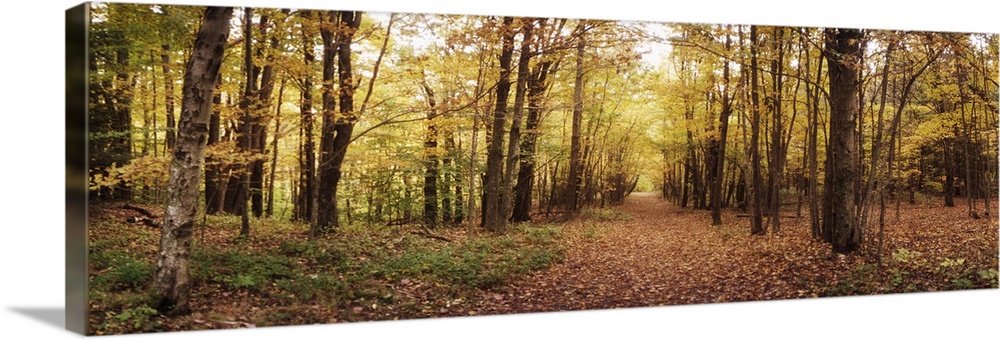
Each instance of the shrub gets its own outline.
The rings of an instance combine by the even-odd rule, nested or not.
[[[145,262],[133,258],[121,251],[104,251],[96,250],[91,252],[90,259],[93,270],[91,280],[97,290],[137,290],[143,288],[150,280],[155,270],[153,266]]]
[[[253,252],[242,252],[232,249],[228,249],[221,252],[214,248],[204,250],[194,251],[192,255],[192,273],[194,278],[222,284],[226,287],[233,289],[246,289],[259,292],[263,292],[268,284],[277,280],[293,277],[297,275],[298,266],[291,258]]]
[[[276,280],[275,284],[281,291],[274,296],[286,302],[304,302],[308,301],[324,303],[335,303],[338,296],[345,296],[344,292],[348,287],[346,282],[327,275],[319,274],[309,274],[290,278]]]

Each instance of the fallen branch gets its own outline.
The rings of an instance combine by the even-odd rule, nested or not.
[[[144,208],[137,206],[129,204],[124,204],[121,208],[135,211],[141,214],[146,217],[131,217],[126,219],[127,222],[134,223],[142,223],[148,226],[156,228],[162,227],[158,221],[161,218],[148,210]]]
[[[144,208],[137,206],[129,204],[124,204],[121,208],[132,210],[138,212],[143,215],[149,218],[153,219],[160,218],[148,210]]]
[[[741,218],[747,218],[753,216],[750,214],[737,214],[736,217]],[[784,215],[780,217],[783,218],[789,218],[793,219],[800,218],[800,217],[792,215]]]
[[[413,219],[411,218],[399,218],[401,219],[396,219],[386,222],[385,226],[399,226],[406,225],[414,223]]]
[[[160,223],[150,218],[148,218],[142,217],[144,218],[136,217],[131,217],[126,219],[127,222],[134,223],[140,223],[140,222],[148,226],[155,228],[161,228]]]
[[[411,231],[412,234],[418,235],[447,242],[451,242],[452,240],[446,237],[434,234],[425,229],[426,230],[416,231]]]

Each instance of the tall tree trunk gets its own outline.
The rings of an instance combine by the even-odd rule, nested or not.
[[[303,59],[304,67],[307,71],[303,73],[302,86],[300,93],[300,124],[302,131],[299,189],[297,202],[298,212],[297,219],[309,222],[313,221],[314,213],[313,207],[315,203],[316,175],[315,143],[313,133],[315,120],[312,105],[313,74],[308,71],[315,60],[313,52],[315,45],[315,33],[311,26],[303,25],[302,33]],[[313,11],[302,11],[300,15],[308,20],[312,20],[316,18]]]
[[[157,265],[152,287],[157,299],[157,310],[168,315],[187,314],[190,310],[189,300],[191,287],[189,269],[190,244],[193,231],[194,220],[197,210],[200,174],[203,164],[208,131],[206,127],[210,122],[212,97],[229,33],[229,27],[233,9],[229,7],[208,7],[195,41],[193,51],[187,65],[183,83],[180,122],[177,144],[173,151],[168,188],[169,195],[159,247]]]
[[[253,145],[254,141],[254,106],[251,99],[256,91],[256,83],[257,73],[253,64],[252,51],[252,23],[251,19],[253,15],[252,8],[244,7],[243,29],[244,37],[244,70],[246,74],[246,81],[244,87],[244,92],[239,105],[243,120],[240,126],[240,132],[238,140],[240,151],[250,154],[254,151]],[[235,207],[241,218],[240,237],[248,237],[250,232],[249,213],[248,203],[253,162],[247,161],[245,168],[239,172],[238,190],[235,194]]]
[[[759,149],[760,127],[760,111],[758,77],[758,39],[757,26],[753,25],[750,32],[751,56],[751,80],[751,129],[750,152],[752,172],[751,199],[752,197],[751,235],[762,235],[767,232],[763,224],[763,210],[764,206],[763,187],[763,180],[761,172],[761,157]]]
[[[689,127],[686,133],[687,133],[687,154],[685,160],[685,169],[691,189],[690,199],[692,202],[692,206],[695,210],[700,208],[699,201],[701,186],[701,174],[698,167],[698,157],[693,132]],[[693,109],[686,109],[685,118],[686,121],[694,121]],[[694,124],[685,124],[689,126]],[[686,203],[682,206],[686,207]]]
[[[819,239],[822,235],[820,221],[820,207],[818,187],[818,152],[819,112],[819,94],[822,72],[822,66],[824,58],[819,58],[816,70],[815,86],[810,89],[811,84],[806,83],[807,99],[809,110],[808,131],[808,164],[809,170],[808,186],[810,217],[811,234],[813,238]],[[807,70],[811,70],[809,66],[810,57],[805,58]]]
[[[454,211],[452,203],[453,195],[451,189],[453,185],[458,185],[454,179],[456,173],[452,166],[452,157],[455,146],[453,135],[450,127],[445,127],[442,136],[445,146],[442,154],[440,158],[441,161],[440,174],[442,184],[438,186],[439,191],[438,195],[441,202],[441,220],[443,224],[448,225],[452,224]]]
[[[967,65],[963,57],[956,61],[957,65],[956,80],[958,84],[959,96],[959,108],[962,128],[961,137],[963,141],[964,175],[964,192],[967,203],[968,213],[969,218],[979,218],[975,208],[975,201],[972,171],[973,167],[972,162],[972,155],[970,148],[971,141],[969,124],[967,119],[966,104],[969,99],[964,84],[969,83]]]
[[[722,195],[725,165],[725,159],[729,120],[731,113],[731,106],[729,93],[730,71],[730,66],[727,58],[723,65],[722,106],[719,118],[719,137],[712,149],[715,171],[710,197],[710,202],[712,217],[712,224],[717,226],[722,225],[721,211],[722,207]],[[728,53],[731,48],[731,38],[727,31],[724,46]]]
[[[279,136],[281,128],[281,99],[283,95],[286,83],[285,79],[283,78],[280,84],[278,94],[278,103],[275,107],[275,127],[272,142],[272,154],[271,165],[269,175],[267,194],[267,204],[265,213],[267,217],[272,217],[274,209],[274,190],[278,158],[278,150]]]
[[[324,124],[321,146],[320,177],[320,198],[318,202],[322,209],[318,211],[318,219],[313,228],[314,234],[332,232],[339,226],[339,213],[337,205],[337,192],[342,173],[342,166],[358,116],[354,109],[353,95],[356,89],[354,82],[352,69],[351,42],[361,22],[362,12],[345,11],[329,13],[329,23],[337,25],[335,33],[326,24],[320,28],[324,43]],[[333,64],[334,56],[336,56],[339,107],[339,114],[335,117],[333,113],[334,105],[333,91],[334,71]]]
[[[321,139],[319,149],[319,163],[317,175],[318,185],[315,202],[316,221],[312,225],[312,234],[316,235],[327,232],[337,223],[334,210],[336,200],[335,193],[335,176],[339,177],[334,168],[334,154],[333,139],[337,132],[335,128],[336,112],[336,61],[338,46],[338,41],[336,37],[339,18],[339,13],[334,11],[320,13],[320,33],[323,45],[322,64],[322,114]]]
[[[512,120],[507,147],[507,155],[504,176],[501,185],[502,189],[501,196],[501,218],[506,220],[510,215],[514,198],[513,188],[515,173],[520,157],[517,152],[521,141],[521,131],[525,101],[527,94],[530,75],[529,66],[532,56],[533,30],[536,19],[527,19],[523,22],[521,30],[522,37],[517,68],[517,77],[515,97]]]
[[[771,134],[771,155],[769,165],[768,187],[770,208],[771,232],[776,235],[780,230],[781,183],[784,159],[782,129],[782,105],[784,50],[784,27],[773,27],[774,33],[773,41],[774,49],[777,54],[777,58],[771,62],[772,85],[771,102],[772,111]]]
[[[942,140],[943,154],[943,162],[945,173],[945,181],[943,190],[944,192],[944,205],[947,207],[955,207],[954,199],[955,187],[954,182],[955,174],[954,155],[953,153],[955,148],[953,147],[954,139],[950,137]]]
[[[333,178],[333,196],[334,227],[339,227],[339,210],[336,198],[342,173],[342,167],[353,132],[354,127],[359,117],[354,107],[354,93],[357,88],[352,67],[352,51],[351,47],[354,36],[360,26],[362,18],[362,12],[347,12],[341,12],[341,29],[338,33],[338,84],[339,116],[335,125],[336,135],[333,141],[334,158],[333,156],[335,176]],[[374,70],[377,72],[377,63]]]
[[[862,233],[867,229],[869,215],[873,205],[873,195],[877,195],[879,203],[879,247],[881,247],[881,239],[884,222],[884,209],[885,203],[884,184],[891,178],[885,177],[879,166],[883,164],[881,153],[884,146],[884,115],[888,93],[888,80],[892,54],[896,46],[895,42],[890,41],[885,54],[879,90],[879,103],[877,116],[874,120],[875,130],[872,140],[872,151],[870,159],[870,168],[860,195],[861,200],[858,205],[860,206],[859,227]],[[877,182],[879,188],[875,187]]]
[[[257,57],[266,61],[260,72],[260,83],[259,90],[256,94],[257,98],[253,106],[252,141],[253,152],[256,156],[251,165],[250,190],[251,209],[255,217],[261,217],[264,212],[264,167],[266,154],[268,115],[275,82],[274,69],[274,54],[279,45],[278,39],[273,35],[269,38],[270,44],[268,49],[259,48],[256,52]],[[267,37],[266,27],[276,24],[266,15],[262,15],[259,22],[261,40]]]
[[[477,170],[476,161],[479,127],[480,123],[479,118],[483,115],[482,106],[478,102],[482,97],[484,90],[484,82],[486,59],[485,48],[480,50],[478,56],[478,62],[476,84],[474,91],[474,95],[475,101],[471,135],[470,137],[471,145],[469,153],[468,174],[468,186],[469,190],[468,195],[467,210],[468,214],[467,218],[469,236],[474,230],[476,214],[476,199],[475,188],[478,188],[475,184],[476,178],[479,173]],[[482,203],[485,199],[485,192],[480,197]]]
[[[583,110],[584,62],[586,42],[584,38],[586,22],[581,20],[577,29],[576,58],[573,98],[571,142],[568,176],[564,191],[565,217],[572,218],[577,212],[579,208],[578,202],[583,164],[582,165],[581,142],[582,118]]]
[[[465,210],[463,207],[463,193],[462,186],[459,182],[461,178],[457,175],[460,173],[456,170],[454,174],[454,180],[455,184],[454,189],[454,211],[452,221],[453,224],[460,224],[465,218]],[[470,194],[471,197],[471,191]]]
[[[447,170],[448,184],[443,190],[449,190],[453,185],[454,189],[452,194],[446,194],[447,199],[442,199],[442,207],[447,208],[450,213],[442,214],[442,218],[449,224],[460,224],[464,219],[463,196],[461,172],[456,160],[457,156],[461,155],[461,144],[456,145],[456,142],[453,130],[449,129],[445,131],[445,146],[447,154],[443,160],[443,165]]]
[[[425,225],[429,227],[437,227],[438,203],[438,178],[439,174],[437,148],[438,144],[437,140],[438,136],[436,123],[437,109],[433,91],[428,85],[425,78],[421,78],[421,83],[429,108],[427,115],[425,136],[424,137],[424,164],[425,168],[423,192],[424,197],[423,220]]]
[[[216,214],[221,211],[224,198],[221,188],[223,184],[221,166],[216,158],[207,155],[205,169],[205,190],[206,214]],[[221,92],[221,76],[215,80],[215,88],[212,102],[213,108],[209,122],[208,129],[208,138],[207,145],[210,146],[217,144],[221,141],[220,137],[222,101]]]
[[[148,155],[150,150],[150,127],[151,123],[150,116],[150,110],[148,104],[150,100],[148,86],[144,76],[139,88],[139,96],[143,102],[141,106],[142,116],[142,142],[140,151],[140,155],[144,157]],[[148,189],[144,183],[143,196],[147,196],[148,192]]]
[[[166,129],[165,146],[167,151],[173,150],[176,140],[176,121],[174,111],[174,97],[175,93],[174,86],[174,79],[172,73],[171,61],[170,57],[171,47],[169,44],[163,44],[161,52],[162,71],[164,83],[164,101],[166,113]]]
[[[510,77],[513,50],[514,30],[513,17],[504,17],[501,29],[502,42],[501,53],[499,57],[500,67],[500,74],[496,89],[496,96],[493,117],[492,131],[487,158],[486,186],[484,192],[484,203],[483,226],[487,229],[494,232],[504,232],[506,227],[506,216],[502,216],[501,185],[503,173],[503,134],[511,82]]]
[[[151,136],[152,138],[152,151],[154,157],[159,157],[158,123],[157,114],[155,114],[155,109],[158,105],[157,98],[158,95],[157,90],[157,78],[154,73],[151,80],[152,104],[154,111],[151,116],[152,132]],[[159,201],[159,190],[157,187],[155,201]],[[155,59],[152,50],[151,53],[150,62],[153,63]]]
[[[528,104],[528,112],[525,129],[526,134],[520,145],[520,161],[517,180],[514,190],[516,197],[511,221],[520,222],[529,221],[532,201],[532,191],[535,168],[535,154],[543,95],[548,86],[547,77],[552,62],[543,61],[535,66],[529,81]]]
[[[861,235],[854,219],[855,197],[854,191],[856,178],[855,117],[859,109],[858,95],[859,79],[860,42],[864,37],[864,33],[856,29],[826,29],[825,33],[830,85],[830,112],[829,141],[827,149],[827,163],[823,228],[825,239],[832,243],[833,251],[839,253],[854,251],[859,245]]]

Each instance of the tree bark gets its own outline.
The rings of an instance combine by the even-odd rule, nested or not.
[[[751,235],[764,235],[766,230],[763,224],[763,210],[764,206],[763,187],[764,183],[761,171],[761,157],[759,149],[760,123],[760,111],[758,77],[758,39],[757,26],[753,25],[750,32],[751,56],[751,116],[751,131],[750,149],[752,180],[751,190],[752,206],[753,211],[751,221]]]
[[[773,27],[774,33],[773,41],[774,49],[777,54],[777,59],[773,60],[771,66],[772,82],[771,105],[772,111],[771,134],[771,155],[769,165],[768,187],[770,208],[771,231],[773,235],[780,231],[781,181],[783,174],[784,152],[783,154],[782,118],[783,65],[784,56],[783,45],[784,27]]]
[[[520,145],[520,161],[517,179],[517,183],[514,188],[515,200],[512,217],[512,221],[519,222],[529,221],[532,202],[532,196],[535,167],[535,155],[541,109],[544,91],[548,88],[547,77],[551,65],[550,61],[541,61],[534,69],[530,78],[528,97],[528,112],[525,129],[526,134]]]
[[[222,209],[222,203],[224,199],[222,189],[222,175],[221,166],[215,158],[210,156],[206,156],[205,175],[205,190],[206,214],[218,214]],[[207,145],[210,146],[217,144],[221,141],[220,136],[221,114],[222,103],[221,92],[221,76],[215,80],[215,88],[213,98],[213,108],[208,127],[208,138]]]
[[[312,227],[312,234],[317,235],[326,232],[337,223],[334,210],[336,200],[335,193],[335,184],[339,179],[334,164],[334,152],[333,139],[337,133],[336,126],[336,61],[338,46],[338,41],[336,37],[339,18],[339,12],[330,11],[320,14],[320,34],[323,46],[322,63],[322,121],[319,151],[319,164],[317,173],[318,185],[315,202],[316,206],[316,220]]]
[[[484,192],[483,225],[487,230],[500,233],[504,232],[506,227],[506,216],[502,216],[501,197],[501,184],[503,173],[503,134],[506,117],[509,93],[511,85],[510,78],[513,49],[514,29],[512,17],[504,17],[500,32],[502,39],[501,53],[499,57],[500,67],[500,74],[496,89],[496,95],[491,137],[487,158],[486,186]]]
[[[168,315],[187,314],[190,310],[189,300],[191,287],[189,269],[190,244],[198,201],[200,173],[204,162],[204,152],[207,141],[212,99],[228,36],[233,9],[229,7],[208,7],[195,41],[193,51],[187,65],[182,88],[182,106],[177,144],[173,152],[168,189],[169,194],[158,254],[157,267],[152,286],[157,298],[157,310]]]
[[[808,118],[808,147],[807,145],[809,175],[808,176],[808,187],[811,233],[812,237],[817,239],[821,238],[822,233],[820,221],[820,201],[818,189],[818,151],[819,113],[819,94],[822,71],[823,58],[819,58],[816,70],[815,86],[806,82],[807,100],[809,109]],[[809,63],[810,58],[807,57],[805,65],[807,70],[811,70]]]
[[[283,96],[286,83],[284,77],[280,84],[278,94],[278,104],[275,108],[275,125],[274,134],[272,140],[272,156],[268,182],[267,197],[267,204],[265,212],[267,217],[272,217],[274,209],[274,190],[276,175],[278,156],[278,149],[279,135],[281,128],[281,99]]]
[[[257,89],[256,85],[257,73],[253,64],[252,51],[252,8],[244,7],[243,20],[244,46],[244,70],[246,78],[244,86],[244,92],[239,104],[240,111],[242,115],[242,124],[240,124],[240,133],[238,138],[239,150],[251,157],[254,151],[254,116],[252,98]],[[247,160],[243,170],[238,172],[239,179],[236,185],[237,189],[234,195],[234,207],[241,218],[240,237],[249,237],[250,231],[248,198],[250,194],[251,178],[254,162]]]
[[[421,78],[421,85],[424,91],[429,108],[427,115],[425,136],[424,137],[424,163],[425,169],[423,191],[424,198],[423,221],[425,226],[432,228],[437,226],[438,217],[438,181],[439,173],[437,149],[438,144],[437,140],[438,136],[436,123],[437,107],[433,91],[427,83],[425,78]]]
[[[313,207],[315,202],[316,172],[315,145],[313,132],[315,119],[312,107],[313,103],[312,97],[313,79],[313,73],[309,71],[315,59],[313,52],[315,45],[313,28],[308,25],[303,25],[302,33],[303,61],[306,71],[303,75],[300,93],[300,108],[301,112],[300,121],[302,139],[301,145],[299,190],[297,200],[297,219],[308,222],[312,222],[314,215]],[[304,11],[300,14],[308,20],[314,20],[315,16],[312,11]]]
[[[337,192],[342,173],[341,169],[358,115],[354,110],[353,96],[356,88],[354,82],[351,61],[351,42],[361,22],[362,12],[329,12],[329,22],[336,25],[336,29],[331,29],[328,24],[321,27],[321,32],[324,42],[324,84],[323,103],[324,117],[321,147],[319,199],[318,203],[321,208],[318,212],[318,219],[313,228],[314,234],[331,232],[339,228],[339,213],[337,203]],[[337,100],[339,99],[339,113],[335,116],[333,112],[335,102],[333,85],[335,72],[338,76]],[[334,57],[337,61],[336,73],[334,69]]]
[[[161,52],[162,71],[164,83],[164,102],[166,113],[166,135],[165,140],[166,146],[166,152],[173,150],[176,142],[176,120],[174,112],[174,96],[175,92],[174,87],[174,79],[172,73],[171,61],[170,56],[171,48],[169,44],[163,44]]]
[[[583,64],[585,55],[586,42],[584,36],[586,21],[581,21],[577,29],[576,58],[573,98],[572,121],[570,156],[568,175],[564,191],[565,216],[567,219],[575,216],[579,207],[578,202],[580,189],[582,182],[581,176],[583,167],[581,150],[582,146],[581,139],[583,104],[584,72]]]
[[[854,217],[856,169],[855,118],[859,109],[858,94],[859,80],[860,42],[865,37],[862,31],[855,29],[825,29],[825,34],[830,86],[830,110],[829,141],[827,149],[827,163],[823,226],[825,239],[832,243],[833,251],[839,253],[851,252],[860,245],[860,233]]]
[[[945,181],[943,189],[945,207],[955,207],[954,199],[955,187],[954,183],[955,173],[954,148],[952,145],[954,142],[953,138],[949,137],[942,140],[943,156],[943,164],[945,172]]]
[[[722,224],[721,212],[723,195],[722,195],[725,165],[725,159],[729,120],[731,113],[731,106],[729,93],[730,71],[730,66],[727,58],[723,65],[722,106],[719,118],[719,135],[712,148],[715,172],[710,195],[710,202],[712,218],[712,225],[718,226]],[[731,38],[727,31],[724,46],[726,51],[729,52],[731,48]]]
[[[522,25],[522,39],[517,67],[517,76],[514,109],[507,147],[507,155],[504,176],[502,181],[501,210],[501,218],[507,220],[513,207],[514,196],[513,189],[515,174],[515,170],[519,164],[520,155],[518,155],[518,150],[521,140],[521,129],[523,122],[525,100],[527,96],[530,73],[529,65],[532,57],[533,30],[536,19],[526,19]]]
[[[275,82],[274,55],[279,46],[279,41],[274,33],[268,34],[267,27],[280,24],[271,19],[269,15],[263,14],[259,20],[260,40],[270,40],[269,48],[258,48],[255,53],[259,59],[264,59],[263,67],[255,66],[255,69],[260,69],[260,84],[253,107],[253,116],[252,133],[253,137],[252,146],[253,151],[256,156],[251,165],[250,189],[251,210],[254,216],[260,218],[264,213],[264,183],[267,137],[268,114],[270,109]],[[289,10],[282,10],[286,15]]]

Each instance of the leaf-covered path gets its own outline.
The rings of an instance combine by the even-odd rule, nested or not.
[[[413,234],[419,230],[406,226],[356,226],[324,239],[308,239],[301,224],[264,219],[254,237],[235,241],[239,228],[238,216],[211,216],[199,231],[197,253],[193,256],[194,312],[186,316],[164,318],[145,304],[144,279],[151,276],[160,229],[133,221],[138,212],[119,206],[93,206],[94,225],[88,230],[90,241],[91,324],[96,334],[405,319],[650,306],[947,290],[997,287],[998,228],[996,219],[971,219],[964,208],[943,208],[938,200],[902,205],[899,221],[893,211],[887,218],[883,267],[880,273],[868,248],[845,256],[831,254],[830,245],[811,239],[807,218],[783,218],[781,233],[750,237],[747,218],[738,218],[735,211],[724,211],[723,226],[711,226],[709,211],[679,208],[651,194],[634,194],[621,206],[610,209],[586,209],[572,222],[523,224],[504,235],[481,233],[469,236],[465,227],[434,230],[454,241],[448,242]],[[795,216],[793,205],[782,216]],[[163,213],[155,207],[147,207],[157,216]]]
[[[830,294],[829,289],[851,276],[853,270],[867,259],[864,255],[832,255],[829,246],[810,237],[807,218],[782,218],[782,231],[776,235],[750,237],[746,219],[738,218],[734,212],[724,213],[724,227],[710,226],[709,212],[679,208],[650,194],[632,194],[618,210],[624,214],[616,218],[605,219],[583,218],[566,226],[567,249],[565,261],[489,295],[479,302],[480,313],[487,314],[595,309],[813,297]],[[988,222],[946,225],[948,217],[924,218],[920,215],[905,214],[901,224],[909,226],[886,231],[888,236],[896,236],[898,244],[887,240],[886,250],[901,245],[916,247],[910,229],[919,231],[918,239],[935,238],[939,240],[934,247],[945,254],[970,256],[989,255],[955,251],[964,243],[952,237],[958,229],[961,235],[991,235]],[[995,249],[997,240],[988,238],[981,242],[984,250]],[[937,283],[927,282],[930,290],[936,290]]]

